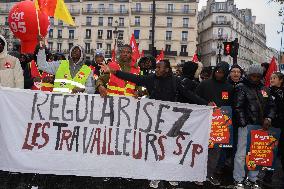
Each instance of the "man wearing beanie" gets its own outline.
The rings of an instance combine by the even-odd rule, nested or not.
[[[4,87],[17,88],[24,88],[24,82],[23,71],[20,64],[19,59],[10,55],[7,54],[7,43],[5,39],[1,34],[0,36],[0,86]]]
[[[229,64],[226,62],[222,62],[218,64],[217,65],[213,72],[212,78],[207,80],[202,81],[196,90],[196,94],[202,98],[209,102],[214,102],[217,107],[226,106],[231,106],[232,95],[233,87],[227,82],[227,78],[229,73]],[[220,185],[219,181],[216,177],[217,168],[217,164],[219,160],[221,150],[219,149],[221,148],[213,148],[208,150],[208,154],[207,177],[207,181],[208,181],[213,185]],[[197,183],[195,184],[201,185],[201,183]]]
[[[245,180],[245,161],[247,141],[247,135],[249,134],[247,130],[251,125],[262,125],[264,129],[268,129],[271,124],[271,120],[274,116],[275,113],[273,101],[267,90],[263,86],[261,82],[263,75],[263,68],[258,64],[254,64],[249,67],[246,77],[243,80],[236,88],[234,96],[234,100],[233,104],[234,114],[238,128],[238,139],[237,150],[234,161],[234,168],[233,175],[235,182],[235,188],[240,189],[244,188],[247,186],[252,188],[257,189],[261,188],[257,181],[258,171],[248,171],[248,180]]]
[[[239,65],[235,64],[231,66],[229,75],[228,80],[228,81],[232,86],[233,84],[234,89],[241,80],[243,75],[243,70]]]

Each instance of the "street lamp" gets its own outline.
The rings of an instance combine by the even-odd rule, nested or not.
[[[218,51],[217,62],[216,61],[217,64],[221,62],[221,56],[222,44],[223,38],[219,36],[218,41],[217,47]]]
[[[115,24],[115,28],[113,32],[115,41],[114,46],[114,51],[116,49],[118,34],[118,22],[116,19]]]

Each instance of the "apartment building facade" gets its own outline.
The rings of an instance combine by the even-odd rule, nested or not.
[[[133,33],[139,46],[140,53],[143,49],[145,55],[151,54],[152,46],[152,22],[153,0],[107,0],[103,1],[95,0],[65,0],[71,14],[75,21],[76,26],[72,27],[60,21],[50,18],[50,28],[47,36],[48,42],[48,47],[55,52],[62,52],[67,54],[69,50],[73,45],[78,44],[82,45],[85,49],[88,58],[92,60],[95,49],[101,48],[105,50],[107,59],[111,57],[111,51],[114,47],[115,41],[118,46],[129,43],[130,38]],[[198,0],[174,0],[170,1],[164,0],[156,0],[155,42],[155,46],[159,53],[163,49],[165,53],[165,57],[169,59],[174,65],[180,62],[190,60],[196,51],[197,37],[197,18]],[[8,27],[7,21],[8,15],[10,9],[16,1],[0,0],[0,26],[10,42],[14,39]]]
[[[216,65],[218,54],[221,53],[221,59],[231,64],[233,63],[233,59],[229,56],[223,56],[224,47],[223,44],[224,41],[234,41],[237,37],[239,42],[238,61],[239,66],[240,64],[245,70],[252,64],[266,62],[273,57],[268,57],[276,54],[270,51],[272,49],[266,46],[265,24],[256,24],[256,17],[252,15],[251,9],[238,9],[234,3],[234,0],[228,0],[224,2],[217,2],[214,0],[207,0],[207,6],[202,8],[198,15],[198,52],[200,53],[203,64],[207,66],[212,66]]]

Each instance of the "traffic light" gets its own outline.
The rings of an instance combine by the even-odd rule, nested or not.
[[[224,44],[224,54],[225,56],[232,55],[233,51],[232,53],[233,47],[233,42],[223,42]]]

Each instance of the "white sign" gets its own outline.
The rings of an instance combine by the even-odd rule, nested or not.
[[[205,181],[207,173],[207,160],[209,135],[212,116],[212,111],[210,107],[159,101],[144,99],[138,100],[126,97],[108,97],[104,99],[97,95],[89,95],[85,94],[77,95],[53,93],[44,93],[40,91],[35,91],[1,88],[0,93],[0,170],[28,173],[34,173],[102,177],[118,177],[142,179],[178,181]]]

